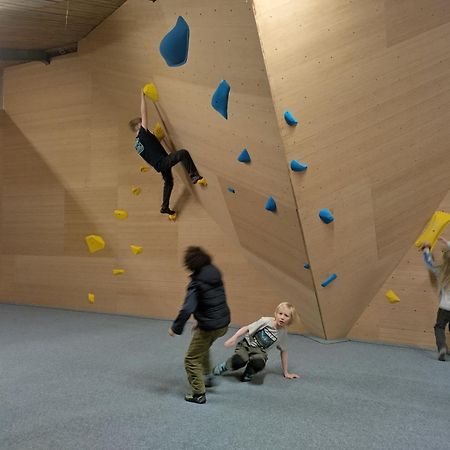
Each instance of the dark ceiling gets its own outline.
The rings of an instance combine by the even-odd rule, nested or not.
[[[127,0],[0,0],[0,71],[5,67],[32,60],[47,60],[53,56],[70,52],[76,51],[76,43],[83,38]]]

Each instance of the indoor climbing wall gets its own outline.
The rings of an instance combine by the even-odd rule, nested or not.
[[[180,304],[187,279],[179,264],[185,246],[199,243],[209,249],[224,272],[234,323],[244,323],[270,313],[279,300],[293,301],[302,316],[303,328],[323,337],[323,329],[310,271],[303,268],[307,258],[286,161],[279,133],[251,5],[241,1],[198,1],[188,7],[180,0],[157,2],[129,0],[79,44],[79,54],[56,59],[48,67],[35,63],[9,68],[5,74],[5,110],[1,128],[7,136],[2,151],[2,176],[1,263],[1,300],[71,308],[171,318]],[[159,174],[139,171],[142,162],[133,150],[134,137],[127,128],[128,120],[139,115],[140,89],[151,81],[160,92],[157,104],[161,117],[148,99],[151,128],[163,119],[175,147],[188,149],[208,182],[208,187],[186,185],[183,172],[178,170],[173,202],[180,212],[174,224],[159,214],[162,187]],[[179,67],[167,66],[158,46],[182,15],[190,30],[187,60]],[[222,79],[229,83],[228,120],[211,107],[211,100]],[[84,238],[88,235],[101,236],[107,245],[99,251],[89,254]],[[243,163],[237,159],[245,148],[251,160]],[[142,253],[134,254],[129,245],[142,246]],[[132,187],[141,187],[140,195],[133,194]],[[205,209],[219,225],[211,220]]]
[[[434,278],[425,268],[422,252],[413,244],[409,249],[399,264],[388,278],[349,333],[349,337],[353,339],[372,340],[394,343],[401,343],[426,347],[433,347],[435,343],[434,326],[439,300],[437,285]],[[442,211],[450,211],[450,190],[436,209]],[[444,247],[438,243],[435,247],[433,252],[437,265],[441,262],[441,251]],[[394,291],[398,297],[397,301],[389,302],[386,296],[388,290]],[[447,226],[441,235],[450,241],[450,226]]]
[[[420,271],[422,281],[426,276],[414,249],[407,253],[427,222],[449,191],[450,93],[448,46],[450,39],[450,3],[443,1],[412,1],[380,0],[368,2],[309,0],[303,2],[254,0],[254,10],[279,126],[282,133],[286,160],[299,159],[309,167],[304,173],[291,173],[292,181],[327,338],[344,337],[364,311],[361,321],[351,335],[369,339],[420,344],[431,342],[430,338],[423,339],[424,329],[432,330],[436,303],[421,304],[420,313],[412,313],[418,305],[418,293],[411,301],[405,293],[421,282],[410,278]],[[401,302],[393,306],[383,296],[389,288],[401,296]],[[397,316],[408,315],[408,331],[404,331],[402,320],[387,319],[394,308]],[[331,212],[335,220],[327,224],[320,220],[319,211],[324,208]],[[286,109],[299,121],[296,127],[289,126],[283,117]],[[320,283],[334,272],[338,277],[324,289]],[[431,296],[431,286],[427,280],[422,282],[426,286],[427,296]],[[414,267],[407,277],[409,260]]]
[[[144,82],[153,82],[160,94],[157,104],[176,148],[188,148],[209,184],[206,189],[195,189],[195,195],[232,241],[239,245],[263,274],[271,279],[283,298],[296,304],[302,314],[302,319],[307,328],[316,334],[323,335],[321,320],[310,273],[302,267],[307,258],[287,166],[285,161],[251,5],[244,2],[197,1],[187,7],[183,2],[174,0],[150,5],[141,1],[129,1],[113,16],[81,43],[80,50],[95,66],[93,77],[95,98],[107,96],[123,111],[129,108],[124,99],[135,93]],[[182,56],[185,60],[181,65],[169,66],[160,53],[160,43],[180,20],[181,16],[189,28],[188,54]],[[226,118],[212,107],[212,98],[223,79],[230,87]],[[276,211],[268,211],[265,207],[270,196],[276,201]],[[250,162],[239,162],[238,158],[245,148],[249,156]],[[138,108],[138,97],[134,100],[134,111]],[[128,138],[128,131],[124,130],[124,144]],[[105,48],[104,43],[114,39],[114,42]]]

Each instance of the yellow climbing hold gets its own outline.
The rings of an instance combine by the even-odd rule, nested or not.
[[[131,251],[136,255],[142,253],[143,249],[141,246],[134,245],[130,245]]]
[[[128,217],[128,213],[126,211],[122,210],[114,210],[114,215],[119,219],[126,219]]]
[[[168,219],[172,221],[176,221],[177,217],[177,216],[176,212],[175,214],[168,215]]]
[[[438,239],[443,232],[445,228],[450,222],[450,214],[443,211],[436,211],[433,215],[420,237],[416,240],[415,245],[420,248],[424,242],[428,242],[431,246],[432,250]]]
[[[141,191],[141,188],[136,186],[132,187],[132,190],[131,190],[133,194],[137,196],[140,195]]]
[[[95,295],[92,293],[88,293],[88,299],[89,303],[93,304],[95,301]]]
[[[160,142],[165,137],[165,133],[164,130],[159,122],[154,126],[153,133],[157,138]]]
[[[142,166],[141,165],[140,170],[142,173],[147,172],[151,169],[147,166]]]
[[[395,291],[389,290],[385,293],[386,296],[390,302],[391,303],[396,303],[400,302],[400,298],[393,292]]]
[[[153,83],[149,83],[145,85],[143,89],[144,94],[148,97],[154,102],[158,101],[159,97],[159,95],[156,87]]]
[[[201,185],[206,187],[207,185],[207,180],[204,178],[200,178],[202,179],[198,180],[197,184]]]
[[[113,275],[121,275],[126,271],[123,269],[113,269],[112,271]]]
[[[105,248],[105,242],[101,236],[95,235],[89,235],[84,238],[88,247],[90,253],[94,253],[101,250]]]

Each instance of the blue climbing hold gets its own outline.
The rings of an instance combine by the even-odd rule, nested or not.
[[[307,164],[303,164],[297,161],[298,160],[293,160],[290,162],[290,166],[291,170],[295,172],[304,171],[308,168],[308,166]]]
[[[235,193],[234,187],[233,189],[230,185],[228,188],[227,186],[227,191],[231,193]]]
[[[211,104],[214,109],[218,112],[226,119],[228,119],[228,99],[230,90],[230,86],[226,80],[222,80],[219,84],[217,88],[212,97]]]
[[[267,201],[265,205],[265,209],[272,212],[275,212],[277,209],[276,203],[274,199],[270,196]]]
[[[334,218],[332,214],[328,209],[324,208],[325,209],[321,209],[319,213],[319,216],[324,223],[328,224],[334,221]]]
[[[308,263],[304,263],[304,266],[303,264],[304,269],[310,269],[310,264]]]
[[[247,163],[251,162],[251,158],[246,148],[244,149],[243,149],[237,159],[238,159],[238,161],[243,163]]]
[[[328,285],[337,278],[337,276],[334,272],[334,274],[330,275],[326,280],[321,283],[322,288],[323,287],[326,287]]]
[[[296,119],[290,111],[285,111],[284,114],[284,118],[287,123],[291,126],[295,126],[298,124],[298,120]]]
[[[189,26],[182,16],[179,16],[176,24],[172,30],[167,33],[160,43],[160,52],[169,67],[175,67],[180,66],[186,63],[188,57],[189,41]]]

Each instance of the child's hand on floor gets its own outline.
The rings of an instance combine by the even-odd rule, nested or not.
[[[284,377],[288,379],[295,379],[301,377],[297,374],[293,373],[288,373],[284,374]]]

